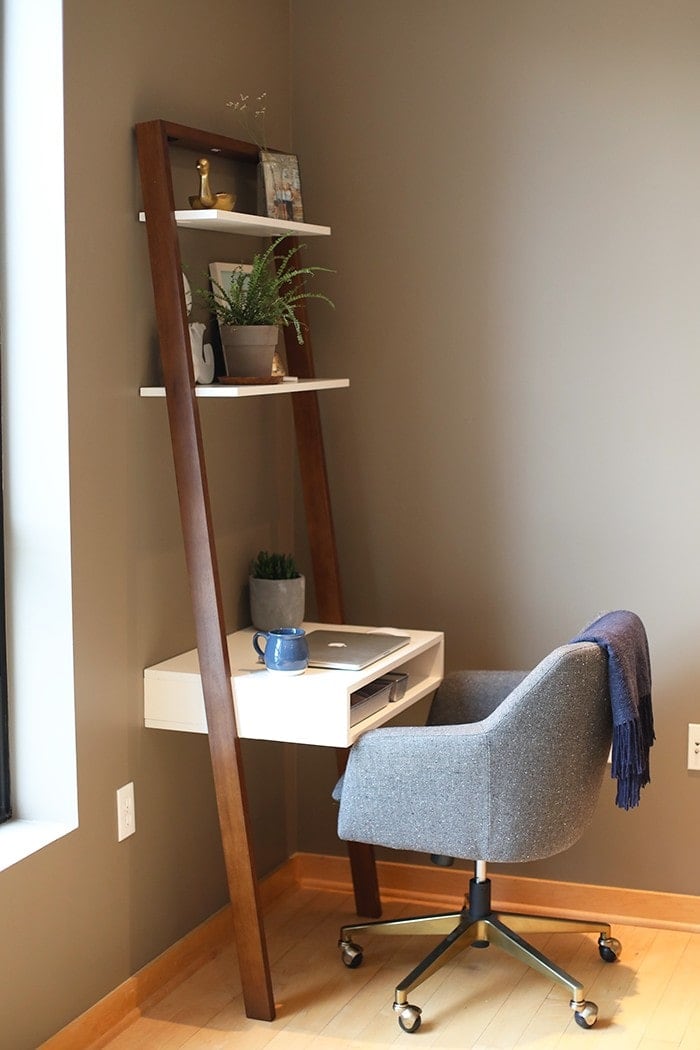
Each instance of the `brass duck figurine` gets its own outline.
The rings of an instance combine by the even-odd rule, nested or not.
[[[204,209],[215,209],[227,211],[232,211],[237,197],[230,193],[215,193],[211,190],[209,181],[210,161],[205,157],[199,159],[196,166],[200,174],[200,190],[198,195],[188,197],[191,208],[199,210]]]

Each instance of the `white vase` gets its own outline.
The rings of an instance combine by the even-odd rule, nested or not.
[[[189,328],[194,377],[196,382],[202,384],[210,384],[214,381],[215,367],[213,349],[210,343],[203,343],[203,338],[205,326],[202,322],[189,323]]]
[[[242,326],[220,325],[220,333],[228,377],[252,377],[267,378],[271,377],[274,354],[278,339],[279,329],[274,325]]]

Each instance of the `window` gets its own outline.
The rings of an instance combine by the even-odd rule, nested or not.
[[[0,823],[6,821],[11,815],[9,751],[9,739],[7,683],[6,648],[5,641],[5,607],[4,603],[5,583],[4,560],[3,523],[2,507],[0,502],[0,584],[2,591],[0,598]],[[0,494],[2,491],[2,475],[0,466]]]
[[[4,584],[6,619],[6,658],[12,817],[0,825],[0,871],[78,826],[73,651],[69,479],[64,182],[62,0],[3,0],[1,7],[2,103],[0,174],[0,257],[2,440],[4,479]],[[42,341],[42,383],[27,383],[27,365],[37,354],[36,330],[26,321],[36,312],[37,260],[50,279],[41,282],[43,312],[52,319],[49,336]],[[48,183],[54,192],[51,208],[28,208],[17,205],[15,158],[29,158],[22,166],[22,187],[27,200],[40,200]],[[6,746],[2,776],[8,776]]]
[[[4,822],[11,816],[9,743],[7,672],[5,625],[5,579],[4,556],[4,522],[2,472],[2,439],[0,435],[0,636],[0,823]],[[2,104],[3,114],[6,90],[3,76],[2,87]]]

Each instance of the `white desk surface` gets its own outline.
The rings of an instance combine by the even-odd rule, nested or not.
[[[252,647],[253,627],[245,629],[227,636],[238,735],[245,737],[340,747],[348,747],[366,730],[382,724],[436,689],[444,673],[444,637],[442,633],[398,628],[372,628],[342,625],[343,630],[387,630],[410,635],[410,643],[358,672],[310,668],[302,675],[287,677],[273,674],[262,668]],[[145,723],[147,727],[180,731],[206,733],[207,727],[197,650],[195,649],[148,668],[144,671]],[[408,672],[408,683],[405,696],[353,726],[350,725],[350,693],[388,672],[396,670]],[[306,630],[337,625],[304,623]]]

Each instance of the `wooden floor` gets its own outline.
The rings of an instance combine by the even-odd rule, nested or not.
[[[340,894],[297,889],[276,902],[265,916],[278,1016],[272,1024],[245,1018],[234,947],[227,947],[117,1035],[97,1045],[116,1050],[348,1050],[402,1046],[407,1050],[521,1048],[606,1047],[645,1050],[700,1049],[700,934],[617,925],[612,931],[623,943],[621,960],[611,965],[600,960],[594,935],[555,934],[530,940],[583,983],[587,996],[600,1006],[596,1027],[585,1032],[575,1024],[566,992],[498,950],[466,950],[412,993],[411,1000],[424,1011],[419,1033],[402,1033],[392,1010],[393,989],[436,940],[425,937],[363,937],[364,962],[356,971],[342,965],[337,947],[338,926],[355,920],[351,899]],[[385,917],[424,913],[429,909],[387,903]]]

